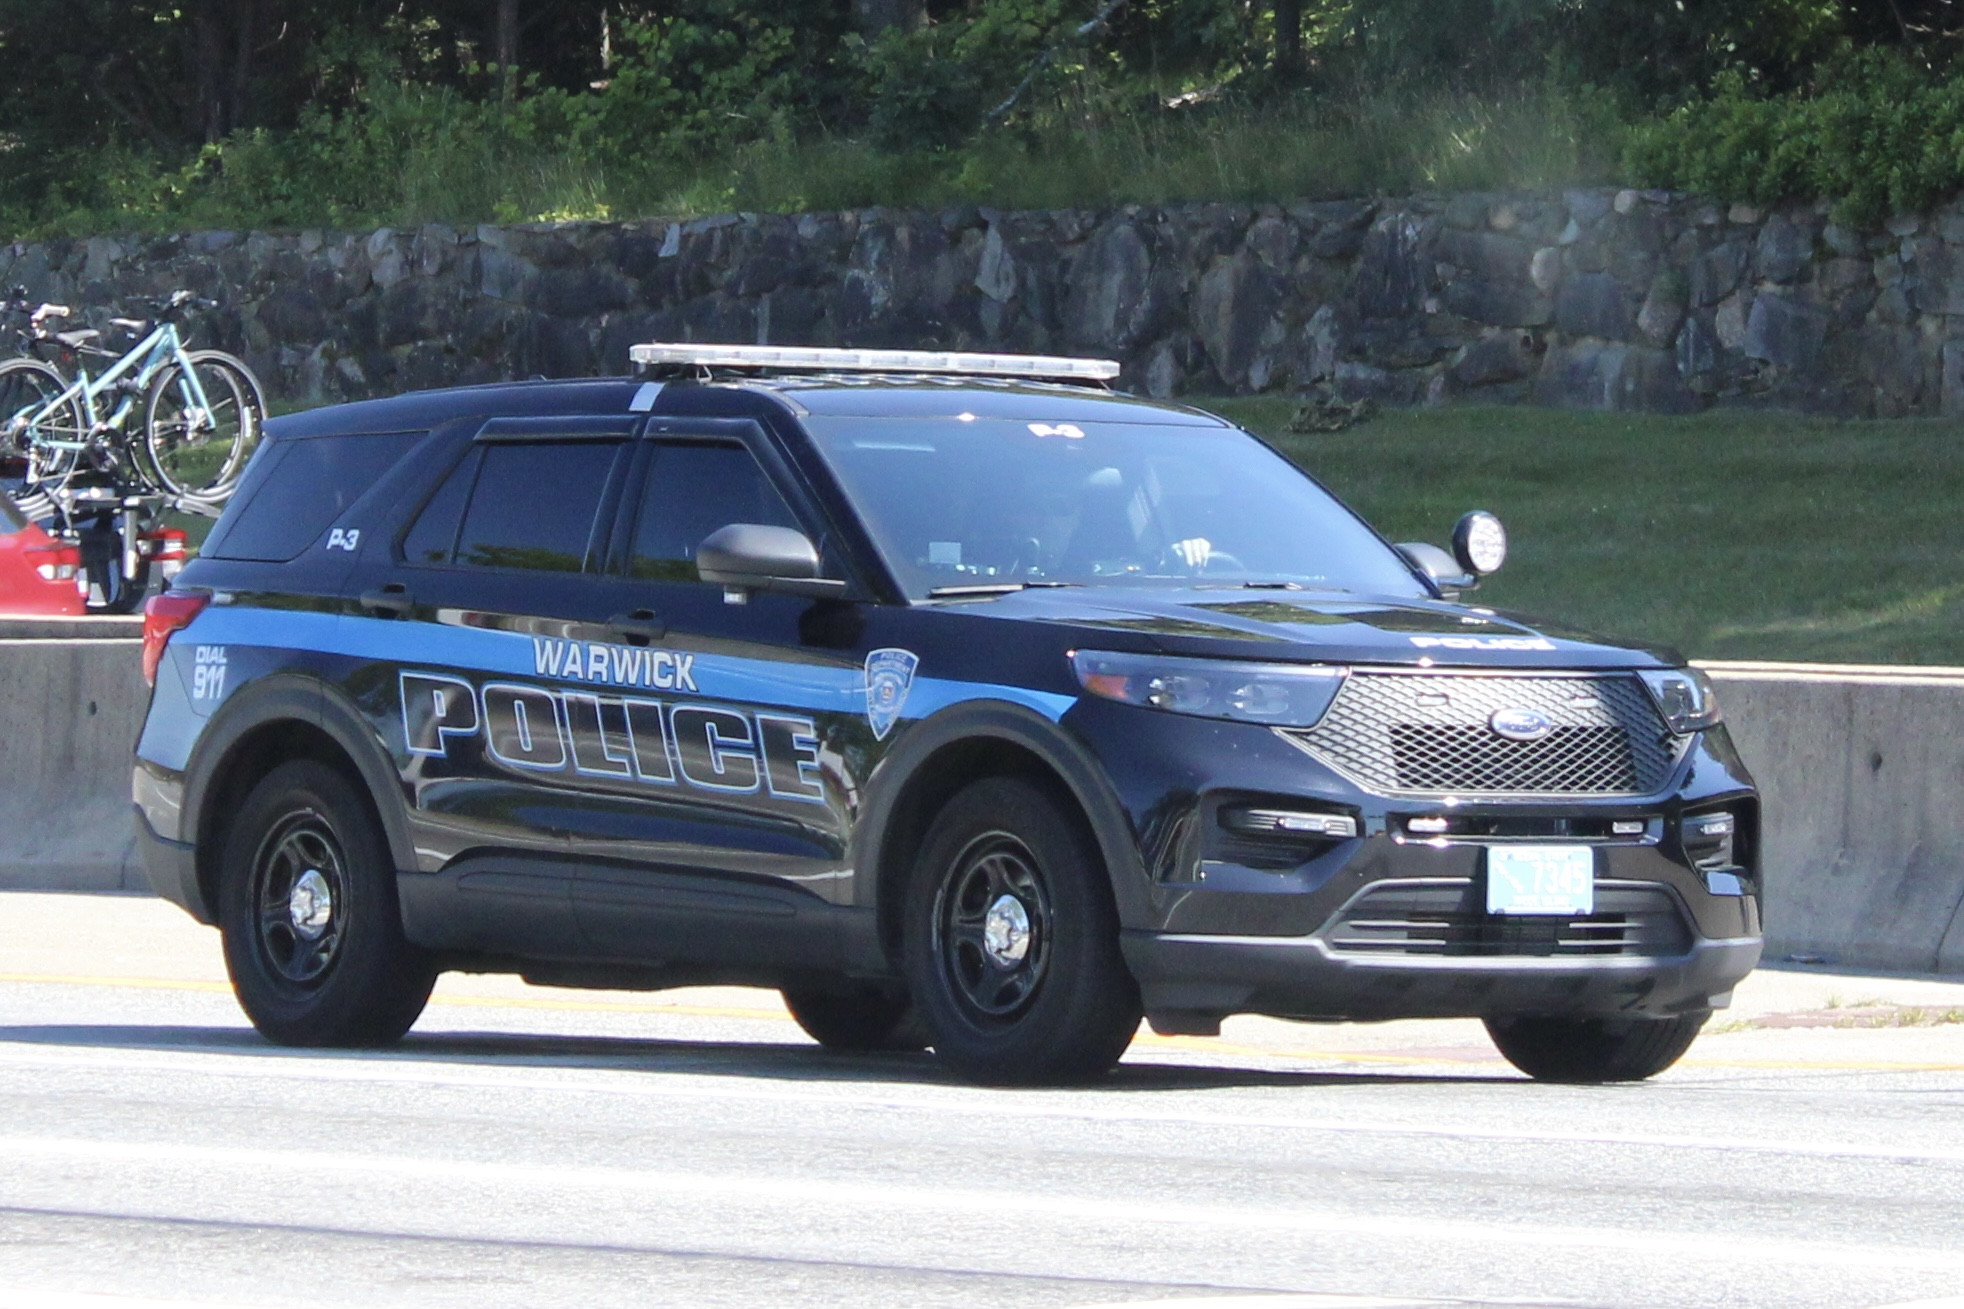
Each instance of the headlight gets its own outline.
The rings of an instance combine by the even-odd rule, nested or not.
[[[1190,715],[1280,726],[1309,727],[1319,721],[1341,687],[1346,669],[1331,666],[1268,664],[1077,650],[1071,657],[1078,680],[1087,691],[1102,698]]]
[[[1716,726],[1722,719],[1711,681],[1703,673],[1693,668],[1677,669],[1642,671],[1640,675],[1672,732],[1681,735]]]

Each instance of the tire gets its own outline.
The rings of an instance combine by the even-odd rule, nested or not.
[[[1094,1079],[1109,1072],[1135,1035],[1142,1013],[1138,989],[1120,954],[1117,917],[1105,864],[1082,821],[1037,787],[1020,779],[994,778],[973,783],[951,799],[931,824],[908,888],[904,922],[905,969],[911,993],[938,1056],[966,1079],[987,1084],[1069,1083]]]
[[[829,1050],[856,1053],[885,1052],[917,1052],[927,1048],[930,1042],[909,998],[882,989],[868,987],[852,990],[818,990],[788,987],[782,993],[785,1004],[803,1031]]]
[[[189,370],[174,364],[160,371],[151,382],[146,400],[143,436],[143,472],[160,492],[218,503],[229,495],[258,440],[260,426],[243,364],[217,352],[199,352],[188,356]],[[187,379],[195,377],[206,404],[201,406]]]
[[[397,1041],[421,1015],[437,975],[432,959],[402,936],[393,862],[367,800],[343,775],[322,763],[302,759],[277,766],[252,789],[222,841],[219,914],[227,966],[240,1004],[256,1028],[275,1043],[297,1046],[376,1046]]]
[[[29,357],[0,361],[0,461],[6,465],[8,477],[19,476],[25,488],[64,481],[76,468],[79,450],[51,450],[43,443],[51,441],[79,444],[86,434],[84,414],[75,398],[49,408],[68,387],[68,381],[53,366]]]
[[[134,613],[142,607],[150,588],[151,560],[138,557],[136,576],[127,579],[123,574],[123,544],[120,532],[115,527],[93,527],[79,532],[79,540],[84,572],[89,584],[86,606],[91,613],[125,614]]]
[[[1625,1017],[1587,1018],[1551,1017],[1487,1018],[1486,1028],[1503,1056],[1519,1070],[1538,1081],[1581,1085],[1645,1080],[1669,1068],[1687,1051],[1711,1014],[1707,1011],[1660,1019]]]
[[[269,410],[262,383],[243,359],[225,352],[216,350],[195,350],[186,353],[195,365],[215,367],[230,374],[239,385],[246,402],[246,414],[251,422],[250,438],[228,481],[213,496],[214,502],[220,503],[229,498],[264,433]]]

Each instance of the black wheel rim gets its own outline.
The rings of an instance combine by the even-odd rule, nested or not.
[[[323,984],[337,960],[347,912],[345,857],[331,826],[314,810],[303,810],[281,820],[267,833],[254,857],[252,886],[256,926],[255,940],[263,962],[274,977],[294,989],[312,990]]]
[[[1052,938],[1052,907],[1038,861],[1019,838],[998,831],[974,839],[954,861],[939,890],[934,911],[935,955],[948,989],[968,1018],[986,1027],[1011,1023],[1032,1004],[1046,974]]]

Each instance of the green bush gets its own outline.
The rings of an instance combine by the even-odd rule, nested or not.
[[[1757,96],[1738,74],[1722,77],[1713,94],[1632,130],[1626,156],[1628,170],[1638,182],[1765,204],[1794,199],[1831,198],[1839,220],[1855,225],[1870,225],[1893,213],[1918,211],[1964,185],[1964,76],[1934,74],[1893,53],[1871,51],[1841,58],[1823,67],[1817,86],[1783,95]]]

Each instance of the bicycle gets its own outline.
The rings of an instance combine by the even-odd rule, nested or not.
[[[265,416],[264,392],[244,361],[216,350],[186,350],[172,318],[187,307],[214,307],[182,290],[156,305],[151,319],[110,319],[110,323],[141,338],[123,354],[98,346],[99,331],[59,332],[50,324],[73,314],[69,307],[47,303],[31,310],[20,288],[2,308],[16,323],[15,336],[23,357],[0,362],[0,449],[12,466],[0,469],[19,481],[15,499],[30,518],[48,521],[82,547],[96,609],[124,613],[141,602],[153,558],[168,558],[174,542],[181,555],[181,532],[154,530],[154,522],[167,508],[215,517],[229,497],[257,441]],[[114,361],[93,378],[81,361],[90,356]],[[73,381],[45,357],[51,352],[74,369]],[[143,415],[140,434],[130,429],[140,403]]]
[[[215,512],[244,468],[264,418],[264,393],[245,362],[217,350],[187,351],[172,318],[186,307],[216,307],[180,290],[159,305],[151,319],[111,319],[112,324],[143,336],[121,356],[93,344],[100,334],[92,330],[57,334],[47,322],[73,313],[63,305],[42,305],[31,313],[28,342],[37,354],[51,341],[77,361],[72,382],[43,359],[31,356],[0,363],[0,399],[27,401],[1,410],[6,432],[27,459],[26,483],[58,483],[80,472],[93,471],[123,483],[133,479],[197,512],[201,503]],[[115,361],[93,378],[80,361],[90,355]],[[140,402],[143,413],[140,447],[128,428]]]

